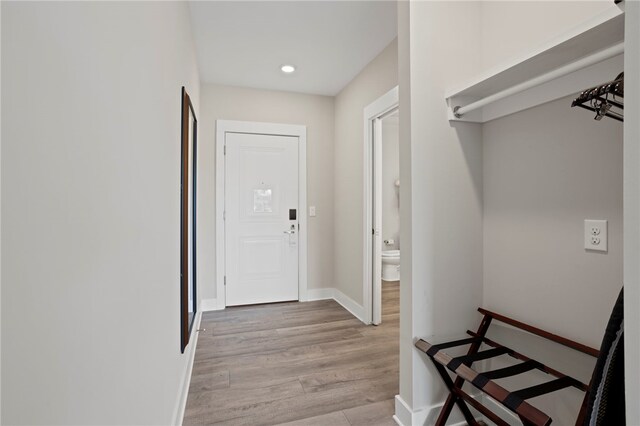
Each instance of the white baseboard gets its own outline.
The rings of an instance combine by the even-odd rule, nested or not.
[[[400,395],[395,395],[395,414],[393,417],[394,421],[400,426],[411,426],[413,422],[413,412],[412,410],[401,397]]]
[[[187,357],[187,361],[181,381],[182,385],[179,392],[177,401],[174,410],[172,425],[182,426],[188,394],[193,366],[199,334],[197,331],[200,327],[202,312],[196,313],[196,320],[193,326],[190,342],[187,346],[185,353],[183,355]]]
[[[320,288],[318,289],[308,289],[307,294],[307,301],[333,299],[361,321],[366,323],[364,320],[364,307],[356,302],[336,288]]]
[[[395,395],[395,414],[393,417],[394,421],[400,426],[417,426],[430,425],[434,424],[444,404],[444,401],[438,404],[429,407],[413,410],[399,395]],[[447,424],[451,426],[465,426],[467,424],[459,410],[454,408],[448,420]],[[503,412],[506,410],[491,400],[494,404],[489,407],[492,411]],[[482,415],[470,407],[477,419],[483,418]],[[510,418],[518,419],[509,412]],[[515,424],[509,421],[509,424],[517,425],[517,419]],[[473,395],[474,398],[478,398],[479,395]],[[487,402],[483,400],[483,403]]]
[[[225,308],[224,306],[220,306],[218,299],[214,298],[210,298],[212,299],[202,299],[200,303],[201,311],[204,312],[210,311],[221,310]]]
[[[334,288],[321,288],[317,289],[307,289],[307,301],[313,301],[320,300],[333,299],[335,290]]]
[[[364,311],[364,307],[356,302],[352,299],[337,289],[334,289],[334,300],[341,305],[362,322],[366,323],[365,318]]]

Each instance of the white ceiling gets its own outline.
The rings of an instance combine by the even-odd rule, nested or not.
[[[232,1],[201,2],[192,1],[190,5],[193,30],[197,51],[201,80],[205,82],[239,86],[327,95],[335,95],[349,82],[397,36],[396,3],[392,1]],[[298,70],[291,75],[285,75],[279,70],[282,64],[294,64]]]

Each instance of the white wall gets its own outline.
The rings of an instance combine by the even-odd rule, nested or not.
[[[480,65],[480,2],[399,2],[400,110],[400,181],[402,262],[400,340],[400,399],[396,405],[396,414],[403,424],[433,424],[437,411],[432,409],[444,400],[444,390],[430,362],[413,349],[413,337],[442,336],[462,333],[477,322],[475,310],[482,298],[482,147],[480,126],[468,123],[449,124],[444,96],[445,89],[471,77]]]
[[[627,424],[640,424],[640,406],[637,402],[640,398],[640,365],[637,361],[640,357],[640,191],[640,121],[635,119],[625,121],[624,130],[624,222],[625,233],[624,242],[625,322],[625,366],[626,418]],[[626,96],[625,113],[629,117],[640,117],[640,2],[628,2],[625,6],[625,92]]]
[[[396,414],[403,424],[432,423],[444,396],[437,377],[422,355],[411,349],[414,337],[457,335],[470,327],[477,327],[476,307],[483,303],[483,269],[488,266],[483,259],[483,190],[495,191],[491,181],[483,185],[483,173],[492,159],[483,159],[490,147],[483,154],[481,126],[465,123],[448,124],[443,91],[460,84],[479,73],[554,37],[608,7],[612,7],[610,2],[594,4],[585,2],[450,2],[398,3],[401,115],[400,133],[402,245],[403,279],[401,285],[400,397],[396,405]],[[494,298],[497,288],[490,285],[488,300],[500,307],[509,306],[506,300]],[[619,214],[614,207],[611,212],[601,212],[619,221]],[[612,238],[620,238],[618,224],[614,223]],[[611,256],[606,268],[615,269],[615,256]],[[562,325],[577,334],[577,324]],[[613,298],[602,311],[608,316]],[[518,134],[517,139],[531,138],[530,134]],[[484,137],[493,135],[489,124]],[[608,176],[609,183],[620,177]],[[496,269],[489,265],[491,277]],[[502,168],[509,169],[509,164],[501,164]]]
[[[609,119],[593,120],[593,114],[588,111],[570,107],[572,98],[565,98],[487,123],[483,127],[484,152],[484,305],[488,308],[594,347],[599,347],[612,308],[622,285],[622,129],[622,123]],[[608,253],[590,252],[584,249],[584,219],[608,219]]]
[[[612,120],[594,121],[591,113],[570,108],[571,98],[566,98],[487,123],[483,127],[484,153],[484,306],[571,339],[599,348],[607,321],[622,283],[622,124]],[[483,67],[490,68],[512,56],[519,55],[614,6],[608,1],[580,2],[483,2]],[[588,383],[595,360],[534,338],[504,329],[494,331],[502,334],[519,349]],[[554,394],[553,398],[540,398],[535,402],[559,424],[574,423],[581,403],[582,393],[567,390]],[[609,220],[609,253],[586,252],[583,247],[584,221],[588,218]],[[528,385],[520,378],[514,378],[510,384],[513,389]],[[536,24],[545,19],[544,30]],[[509,33],[512,37],[503,38],[502,31]]]
[[[363,305],[363,292],[362,288],[363,276],[363,230],[364,210],[363,199],[364,171],[363,167],[364,147],[363,120],[364,108],[398,84],[397,40],[394,40],[372,61],[335,97],[334,176],[335,221],[334,232],[334,279],[335,287],[358,304]]]
[[[593,120],[593,113],[570,107],[572,98],[565,98],[484,124],[484,290],[483,305],[487,308],[598,349],[612,308],[622,286],[623,242],[622,224],[623,124],[610,119]],[[502,329],[503,340],[527,354],[569,374],[573,374],[588,383],[596,359],[570,351],[562,351],[558,345],[544,343],[530,336],[518,337]],[[581,392],[565,391],[536,400],[536,404],[560,424],[574,424],[582,401]],[[590,252],[584,249],[584,219],[608,219],[608,253]],[[529,386],[531,381],[513,378],[511,389]]]
[[[1,384],[2,370],[2,351],[1,326],[0,328],[0,424],[2,417],[2,394],[1,390],[2,388]],[[2,245],[0,243],[0,319],[1,317],[1,305],[2,281],[1,264],[2,264],[1,247]],[[1,222],[1,210],[2,212],[1,204],[2,206],[1,197],[1,175],[2,177],[1,169],[2,171],[1,162],[1,142],[2,138],[0,136],[0,224]],[[2,115],[1,112],[1,101],[0,103],[0,130],[1,128]],[[2,8],[0,5],[0,24],[2,17]],[[1,32],[0,30],[0,47],[1,45]],[[0,99],[2,90],[0,84]],[[1,240],[1,225],[0,227],[0,242]],[[1,66],[0,68],[0,82],[1,80]]]
[[[199,86],[187,4],[178,2],[156,3],[2,3],[2,319],[2,424],[168,424],[174,421],[189,356],[180,354],[179,290],[180,218],[180,150],[181,86],[185,84],[198,109]]]
[[[334,225],[333,180],[333,162],[334,102],[332,97],[207,84],[203,84],[201,99],[202,111],[199,123],[201,127],[199,142],[199,166],[200,172],[198,184],[200,189],[199,222],[199,276],[202,299],[216,299],[215,240],[215,121],[219,119],[307,125],[307,201],[309,206],[316,206],[317,216],[308,218],[308,289],[333,287],[333,229]]]
[[[613,7],[613,0],[572,0],[566,1],[553,0],[549,1],[481,1],[481,12],[482,26],[480,36],[482,40],[482,58],[481,63],[482,69],[490,69],[539,46],[542,42],[549,40],[562,33],[593,17],[607,9]]]
[[[382,119],[382,240],[394,239],[394,244],[390,245],[383,244],[382,250],[389,250],[400,249],[400,222],[399,199],[399,188],[395,184],[399,177],[399,120],[397,115]]]
[[[397,2],[398,28],[398,71],[399,109],[402,113],[399,118],[399,156],[401,185],[399,193],[401,198],[400,209],[400,221],[405,224],[401,228],[400,236],[403,243],[402,261],[403,266],[400,289],[400,313],[399,376],[399,393],[396,397],[395,414],[398,423],[402,425],[411,425],[413,420],[413,389],[414,385],[412,376],[413,368],[414,350],[412,345],[413,335],[413,313],[411,300],[413,287],[411,266],[412,238],[411,224],[412,210],[411,151],[411,50],[410,46],[411,32],[411,2]]]

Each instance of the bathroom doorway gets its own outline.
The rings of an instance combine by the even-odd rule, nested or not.
[[[368,323],[378,325],[382,323],[384,314],[394,314],[399,307],[400,255],[400,213],[399,148],[399,131],[398,88],[396,87],[365,108],[364,113],[365,136],[364,157],[365,182],[364,189],[365,223],[364,227],[363,286],[365,317]],[[385,309],[385,300],[389,306]]]

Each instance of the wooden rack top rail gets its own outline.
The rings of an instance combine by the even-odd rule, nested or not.
[[[470,338],[435,344],[419,339],[415,341],[415,346],[432,360],[435,367],[450,393],[435,423],[436,426],[445,426],[453,407],[457,405],[469,425],[476,426],[480,425],[470,410],[468,404],[483,414],[498,426],[509,426],[506,422],[480,402],[462,390],[466,381],[518,416],[524,425],[547,426],[553,421],[548,415],[526,401],[529,399],[570,387],[578,389],[586,393],[576,424],[581,424],[586,411],[586,404],[590,386],[486,337],[486,333],[494,320],[522,330],[588,355],[598,357],[599,351],[590,347],[494,312],[481,308],[477,309],[484,316],[477,332],[468,331]],[[538,370],[554,377],[550,381],[514,391],[509,391],[496,383],[497,379],[519,375],[532,370]],[[481,372],[471,367],[476,362],[505,355],[517,360],[521,363]],[[444,349],[470,345],[466,355],[453,357],[446,353]],[[487,345],[490,349],[481,350],[482,345]],[[448,371],[455,373],[453,379]]]
[[[599,355],[599,350],[554,334],[541,329],[491,311],[482,308],[478,308],[479,312],[496,320],[517,328],[560,344],[570,348],[597,358]]]

